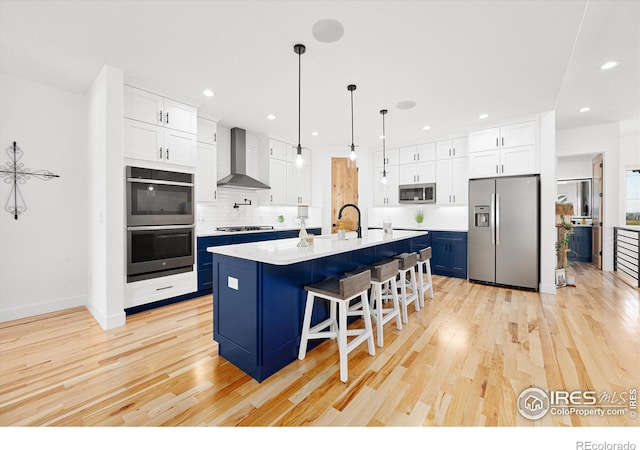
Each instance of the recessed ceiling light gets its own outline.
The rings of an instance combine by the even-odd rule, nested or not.
[[[590,107],[584,107],[580,109],[579,112],[581,112],[581,113],[590,111]]]
[[[405,110],[410,109],[416,106],[416,102],[415,101],[411,101],[407,100],[406,101],[402,101],[397,104],[396,106],[398,109]]]
[[[216,94],[211,90],[209,89],[205,89],[202,94],[208,97],[212,97]]]
[[[318,136],[319,133],[316,131],[314,131],[310,134],[313,136]]]
[[[609,61],[605,63],[600,67],[603,70],[607,70],[615,67],[619,65],[621,63],[618,61]]]
[[[432,128],[428,125],[426,125],[421,128],[426,131],[431,129]]]
[[[479,115],[479,119],[485,119],[489,117],[489,115],[485,113]]]
[[[269,114],[265,117],[270,120],[275,120],[276,118],[276,116],[272,114]]]
[[[336,20],[332,19],[322,19],[315,23],[312,28],[312,33],[315,39],[324,43],[332,43],[341,39],[344,33],[344,28],[342,24]]]

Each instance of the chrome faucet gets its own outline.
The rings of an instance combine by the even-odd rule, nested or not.
[[[340,209],[338,213],[338,220],[342,218],[342,214],[343,210],[347,207],[352,207],[356,209],[358,216],[357,227],[356,231],[357,233],[357,238],[362,238],[361,221],[361,212],[357,205],[350,203],[343,205]]]

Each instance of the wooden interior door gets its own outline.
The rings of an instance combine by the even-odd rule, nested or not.
[[[602,269],[602,228],[603,202],[603,157],[600,153],[592,159],[592,175],[593,179],[592,184],[592,220],[593,224],[592,229],[592,262],[598,269]]]
[[[338,213],[340,208],[345,204],[349,203],[358,204],[358,169],[348,167],[348,158],[343,158],[333,157],[331,165],[331,175],[332,185],[331,200],[332,233],[336,233],[338,229]],[[347,231],[355,231],[357,227],[357,211],[353,208],[346,208],[343,213],[342,220]]]

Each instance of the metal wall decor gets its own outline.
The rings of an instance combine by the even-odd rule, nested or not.
[[[23,163],[19,162],[24,153],[14,140],[12,145],[6,150],[9,156],[12,160],[5,165],[0,165],[0,175],[6,184],[13,184],[10,194],[5,206],[5,210],[14,216],[15,221],[20,214],[26,211],[27,207],[19,188],[19,184],[24,184],[32,177],[46,181],[60,176],[46,170],[31,171],[29,168],[25,168]],[[13,205],[11,204],[13,199]]]

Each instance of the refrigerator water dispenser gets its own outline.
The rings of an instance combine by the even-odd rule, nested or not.
[[[475,226],[478,227],[489,227],[490,211],[490,206],[474,206]]]

